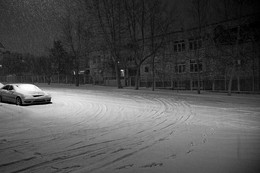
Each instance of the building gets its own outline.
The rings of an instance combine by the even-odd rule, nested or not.
[[[237,19],[219,22],[201,28],[201,32],[199,33],[197,28],[168,33],[166,45],[162,49],[156,56],[155,64],[156,84],[157,87],[164,87],[175,89],[186,89],[190,90],[197,89],[199,79],[201,89],[208,90],[227,90],[228,81],[231,75],[232,64],[234,64],[233,86],[232,90],[243,91],[254,91],[260,89],[259,82],[260,70],[259,43],[259,21],[256,16],[247,16],[243,18],[242,23]],[[152,76],[152,65],[151,60],[144,63],[141,69],[141,86],[151,86]],[[239,38],[236,43],[236,39],[239,28]],[[236,48],[239,54],[239,57],[236,53]]]
[[[227,90],[229,80],[230,76],[233,76],[233,86],[232,90],[237,91],[253,91],[260,90],[260,82],[259,78],[260,74],[259,32],[259,19],[254,16],[245,16],[241,19],[234,19],[211,24],[200,28],[193,28],[167,33],[167,39],[161,49],[156,53],[154,66],[156,87],[191,90],[197,89],[199,83],[202,90]],[[115,74],[113,68],[109,67],[109,62],[104,62],[109,59],[109,52],[99,51],[92,53],[89,67],[90,75],[99,81],[103,81],[103,84],[112,84],[106,80],[115,80]],[[136,72],[133,61],[133,57],[129,56],[129,53],[125,53],[124,58],[126,61],[122,63],[121,67],[123,74],[125,81],[124,85],[133,86]],[[151,58],[142,64],[140,71],[140,86],[151,87],[153,80],[153,64]],[[230,73],[234,67],[233,75]]]
[[[5,53],[5,48],[1,42],[0,43],[0,60],[2,60],[3,56],[4,51]]]
[[[0,71],[2,67],[2,63],[1,63],[3,59],[3,55],[5,51],[5,48],[1,42],[0,43]]]

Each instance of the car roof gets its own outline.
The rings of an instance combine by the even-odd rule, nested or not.
[[[5,85],[33,85],[35,84],[25,83],[10,83],[8,84]]]
[[[33,84],[30,84],[30,83],[7,83],[7,84],[3,85],[6,86],[6,85],[11,85],[17,87],[21,86],[21,85],[33,85],[33,86],[37,86]],[[2,87],[3,87],[3,86]]]

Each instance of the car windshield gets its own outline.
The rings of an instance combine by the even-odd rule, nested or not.
[[[22,85],[17,85],[18,88],[23,90],[30,91],[40,91],[42,90],[37,87],[37,86],[29,84],[20,84]]]

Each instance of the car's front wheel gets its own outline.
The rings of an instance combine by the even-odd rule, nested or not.
[[[22,101],[20,97],[17,97],[16,100],[16,105],[22,106],[20,105],[22,105]]]
[[[0,96],[0,102],[2,102],[2,96]]]

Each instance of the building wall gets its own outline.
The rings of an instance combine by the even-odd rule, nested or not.
[[[219,89],[226,89],[226,85],[230,72],[226,62],[222,62],[225,56],[227,62],[228,61],[230,57],[223,52],[234,55],[236,47],[235,45],[227,45],[222,52],[215,46],[213,40],[214,34],[214,29],[220,24],[215,24],[203,29],[203,36],[198,37],[196,30],[191,30],[174,33],[173,34],[165,47],[164,53],[157,55],[159,57],[155,63],[155,78],[159,86],[167,87],[171,87],[175,86],[180,88],[191,89],[196,89],[198,78],[198,74],[196,69],[201,68],[200,78],[201,78],[202,89],[212,89],[212,81],[216,79]],[[244,55],[240,55],[242,60],[235,60],[239,63],[235,73],[233,89],[239,89],[238,83],[243,86],[243,90],[251,90],[252,79],[254,76],[254,85],[258,85],[256,88],[259,90],[259,50],[255,47],[260,44],[258,39],[255,43],[248,40],[243,40],[243,42],[239,43],[239,52]],[[149,61],[145,63],[141,69],[141,83],[148,83],[151,81],[152,65]],[[221,23],[221,25],[227,25],[231,28],[236,28],[237,21],[232,21],[225,23]],[[218,61],[218,63],[212,63],[211,59]],[[224,70],[222,66],[227,66]],[[166,55],[166,59],[162,57]],[[197,65],[198,60],[200,65]]]
[[[199,37],[197,28],[170,33],[167,35],[166,44],[155,56],[155,80],[158,87],[168,87],[184,89],[196,89],[198,81],[198,71],[200,68],[200,74],[202,89],[212,89],[214,80],[216,89],[225,90],[227,86],[227,81],[229,77],[230,71],[225,64],[229,59],[228,55],[226,55],[217,48],[214,42],[217,27],[221,26],[233,28],[237,27],[237,21],[225,21],[225,22],[213,24],[202,28],[201,36]],[[240,49],[244,49],[245,55],[240,56],[244,56],[247,62],[240,62],[248,64],[242,68],[238,67],[235,73],[233,89],[237,89],[239,79],[245,90],[252,90],[251,84],[253,79],[255,81],[254,85],[257,85],[256,89],[260,90],[259,79],[260,66],[259,57],[259,40],[255,42],[245,41],[239,44]],[[152,62],[151,58],[142,64],[140,71],[141,82],[140,80],[140,85],[150,87],[152,82]],[[130,85],[134,85],[134,79],[135,75],[134,70],[134,66],[129,65],[133,62],[130,59],[126,70],[127,71],[128,83]],[[234,51],[234,45],[227,45],[224,52],[231,53]],[[105,68],[104,67],[92,64],[90,67],[94,73],[95,69]],[[108,71],[104,74],[107,76],[114,77],[113,71]],[[101,60],[104,53],[98,52],[94,57],[101,56]],[[252,68],[254,68],[254,75],[252,72]],[[104,62],[100,61],[104,66]],[[247,21],[251,22],[253,21],[249,20]]]
[[[0,43],[0,73],[1,75],[2,67],[2,62],[3,58],[4,54],[3,56],[5,50],[4,46]]]

